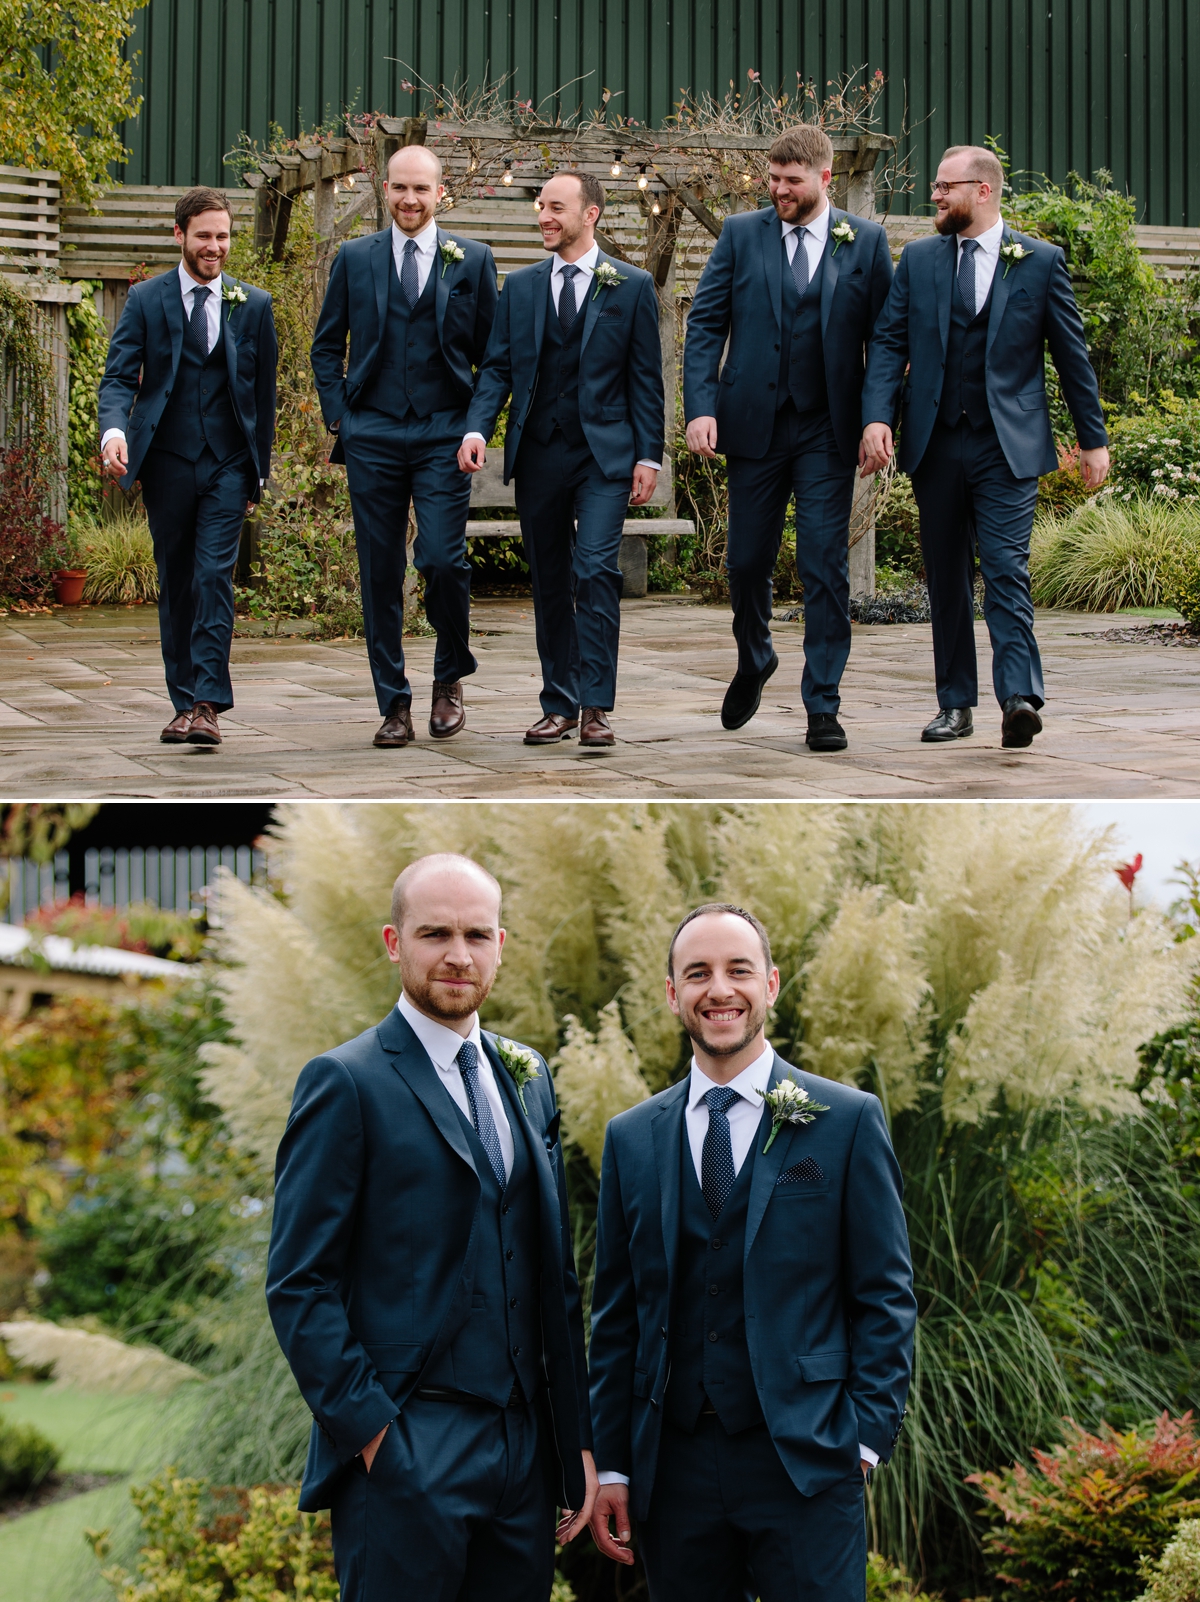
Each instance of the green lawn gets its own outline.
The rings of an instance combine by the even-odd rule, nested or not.
[[[1111,615],[1122,617],[1128,616],[1181,621],[1183,615],[1173,608],[1165,607],[1132,607],[1119,609]]]

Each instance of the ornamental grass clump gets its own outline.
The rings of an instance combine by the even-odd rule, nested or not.
[[[1135,497],[1127,502],[1110,500],[1083,507],[1067,518],[1040,517],[1034,521],[1029,571],[1035,604],[1097,612],[1113,612],[1124,608],[1167,607],[1178,565],[1193,553],[1200,559],[1200,509]]]
[[[12,1423],[0,1418],[0,1497],[24,1494],[37,1488],[56,1469],[59,1459],[59,1450],[31,1424]]]
[[[84,597],[88,603],[126,605],[156,601],[158,597],[158,578],[151,535],[145,515],[124,511],[114,519],[86,513],[70,514],[69,533],[75,558],[86,571]]]

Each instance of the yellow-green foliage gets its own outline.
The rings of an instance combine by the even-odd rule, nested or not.
[[[1030,573],[1033,598],[1037,604],[1109,613],[1127,607],[1157,607],[1169,604],[1168,593],[1182,553],[1200,553],[1200,515],[1194,506],[1136,497],[1127,502],[1101,501],[1083,507],[1063,519],[1045,515],[1035,520],[1030,550]]]
[[[877,1552],[868,1553],[866,1584],[866,1602],[936,1602],[908,1576],[903,1566]]]
[[[151,535],[145,515],[127,512],[113,520],[86,513],[71,514],[69,530],[75,558],[86,571],[85,600],[92,603],[128,604],[158,600],[158,578]]]
[[[1157,1561],[1143,1564],[1142,1574],[1148,1586],[1137,1602],[1200,1602],[1200,1520],[1189,1519],[1180,1522],[1174,1537]]]
[[[594,1170],[599,1173],[607,1124],[614,1116],[648,1097],[649,1090],[640,1072],[637,1051],[622,1028],[619,1006],[614,999],[601,1011],[599,1031],[594,1035],[572,1015],[566,1016],[566,1042],[553,1063],[556,1089],[562,1105],[569,1114],[569,1137],[583,1150]]]

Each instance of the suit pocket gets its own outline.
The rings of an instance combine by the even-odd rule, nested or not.
[[[772,1190],[772,1198],[779,1203],[789,1203],[827,1196],[830,1190],[830,1182],[826,1179],[821,1181],[777,1183]]]
[[[457,286],[451,290],[448,296],[448,300],[473,298],[474,294],[473,288],[467,284]]]
[[[623,318],[623,313],[619,306],[609,306],[601,311],[600,316],[603,318]]]
[[[414,1344],[399,1344],[395,1345],[365,1346],[365,1350],[380,1376],[418,1372],[424,1362],[424,1347]]]
[[[1025,392],[1017,397],[1017,404],[1022,410],[1033,411],[1042,409],[1046,404],[1046,396],[1044,388],[1039,387],[1038,389]]]
[[[843,1381],[848,1377],[849,1353],[845,1351],[816,1354],[807,1354],[796,1357],[796,1362],[805,1383],[816,1383],[836,1381]]]
[[[600,408],[601,419],[607,422],[622,423],[627,421],[627,409],[622,406]]]
[[[733,385],[737,377],[738,369],[727,364],[722,369],[720,376],[720,382]]]
[[[647,1398],[650,1394],[650,1382],[648,1373],[644,1371],[635,1369],[633,1374],[632,1393],[635,1398]]]
[[[780,1173],[775,1182],[776,1187],[800,1184],[810,1185],[814,1183],[826,1181],[826,1177],[814,1159],[806,1156],[800,1163],[794,1165]]]

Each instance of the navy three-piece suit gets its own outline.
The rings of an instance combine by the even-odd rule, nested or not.
[[[620,1115],[609,1126],[602,1165],[590,1355],[592,1412],[597,1470],[626,1475],[653,1602],[862,1602],[866,1559],[859,1443],[888,1461],[900,1432],[911,1369],[916,1310],[898,1170],[877,1098],[792,1068],[775,1056],[769,1086],[790,1075],[828,1109],[807,1126],[784,1126],[766,1151],[772,1121],[765,1107],[754,1142],[715,1221],[698,1182],[686,1132],[687,1080]]]
[[[279,1155],[266,1293],[273,1326],[314,1420],[299,1504],[306,1511],[331,1505],[335,1558],[343,1602],[457,1602],[524,1602],[549,1595],[554,1569],[554,1508],[582,1508],[585,1492],[581,1452],[591,1446],[583,1331],[552,1082],[544,1061],[523,1088],[527,1112],[489,1034],[482,1035],[513,1137],[514,1160],[503,1191],[472,1122],[461,1113],[408,1022],[394,1009],[381,1024],[309,1062],[300,1075]],[[358,1454],[387,1425],[369,1474]]]

